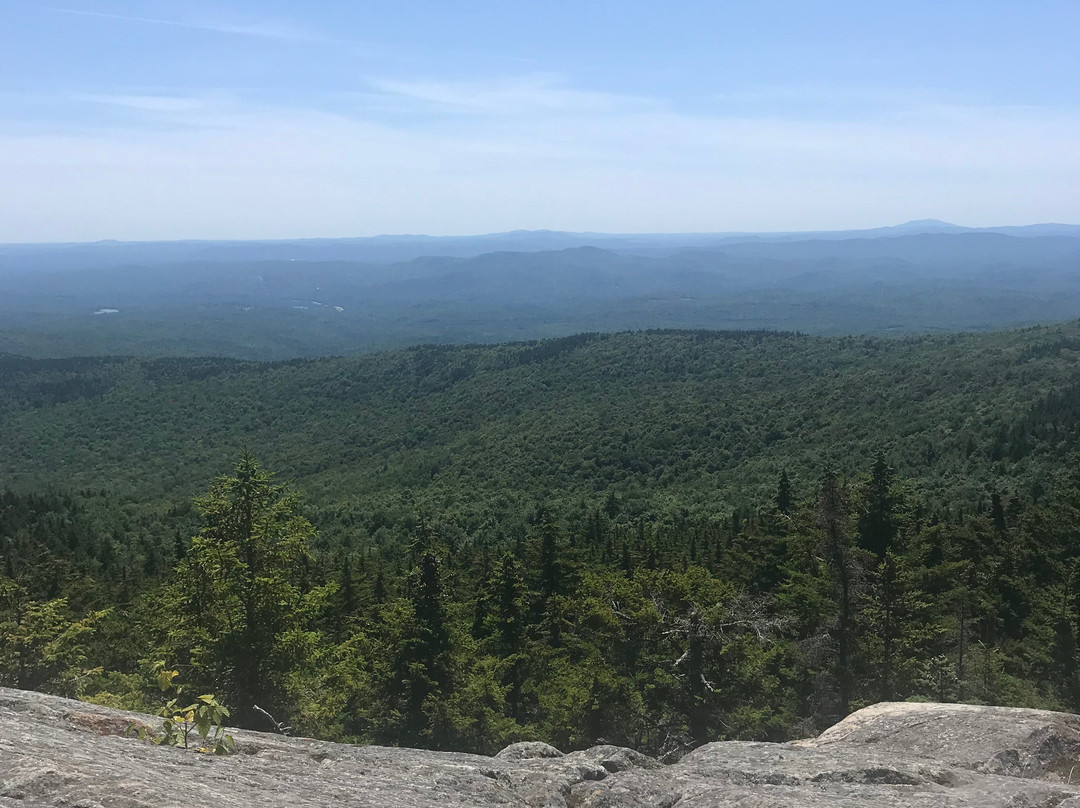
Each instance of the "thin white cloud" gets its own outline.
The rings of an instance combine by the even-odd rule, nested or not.
[[[1080,152],[1074,148],[1080,120],[1077,110],[928,105],[897,116],[849,120],[803,119],[744,113],[684,114],[656,102],[575,90],[554,79],[531,78],[475,83],[404,81],[378,83],[378,92],[356,98],[347,112],[265,106],[226,92],[178,97],[155,93],[105,94],[89,99],[125,112],[110,129],[0,136],[0,241],[367,235],[382,232],[474,233],[525,228],[613,231],[781,230],[870,226],[933,216],[973,225],[1055,220],[1080,221]],[[403,119],[387,100],[429,113],[426,120]],[[125,120],[132,115],[179,124],[174,127],[140,127]]]
[[[907,108],[938,104],[955,104],[963,102],[963,98],[954,93],[946,93],[939,89],[890,87],[886,88],[855,84],[798,83],[748,86],[735,90],[717,93],[712,96],[713,100],[728,103],[781,107],[794,106],[800,110],[803,104],[836,104],[851,109],[876,109],[880,107]]]
[[[568,88],[560,77],[551,75],[534,75],[492,81],[472,82],[457,82],[422,80],[399,80],[371,79],[368,85],[377,93],[408,100],[433,110],[508,114],[517,114],[533,112],[553,113],[613,111],[631,109],[658,108],[657,102],[646,98]]]
[[[174,20],[59,7],[49,7],[51,11],[67,14],[175,27],[250,37],[297,41],[327,41],[326,37],[304,29],[293,24],[269,21],[241,23],[205,19],[193,20]]]
[[[153,113],[183,113],[195,111],[205,108],[207,103],[206,99],[197,97],[154,95],[136,95],[132,94],[108,95],[83,94],[74,96],[75,99],[110,106],[119,107]]]

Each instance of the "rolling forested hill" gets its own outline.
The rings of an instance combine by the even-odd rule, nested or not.
[[[1080,318],[1080,236],[1065,226],[1025,234],[942,229],[889,231],[889,235],[803,234],[798,239],[708,236],[635,237],[529,233],[482,239],[305,243],[0,246],[0,351],[30,356],[115,355],[164,356],[218,355],[263,360],[360,353],[424,343],[487,343],[649,328],[782,330],[824,334],[898,334],[1010,328]]]
[[[103,488],[136,502],[192,497],[247,447],[320,503],[349,503],[362,510],[394,501],[406,489],[441,511],[478,507],[494,512],[503,497],[550,498],[562,502],[589,501],[613,492],[631,500],[662,501],[669,496],[716,513],[766,501],[781,470],[808,484],[827,466],[849,474],[865,469],[879,450],[941,508],[973,507],[994,487],[1027,495],[1044,485],[1046,472],[1073,445],[1071,393],[1080,380],[1080,326],[1073,324],[1015,332],[888,339],[815,337],[763,332],[649,332],[595,335],[495,346],[424,346],[374,355],[265,364],[224,359],[0,359],[1,483],[11,487]]]
[[[75,695],[116,706],[156,710],[173,678],[229,703],[242,726],[267,726],[256,704],[307,734],[330,738],[492,752],[514,739],[543,739],[567,749],[608,741],[674,757],[713,738],[778,739],[806,734],[867,702],[910,698],[1080,709],[1080,481],[1074,454],[1080,414],[1080,322],[1008,332],[881,339],[764,332],[667,331],[594,334],[502,345],[424,346],[363,356],[262,363],[220,358],[0,358],[0,684]]]

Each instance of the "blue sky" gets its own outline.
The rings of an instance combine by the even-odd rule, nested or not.
[[[536,228],[629,232],[829,229],[874,226],[931,217],[975,226],[1080,220],[1080,3],[979,1],[837,2],[622,2],[129,2],[118,0],[0,1],[0,241],[197,238],[284,238],[409,233],[460,234]]]

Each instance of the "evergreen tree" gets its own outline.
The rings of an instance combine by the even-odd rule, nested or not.
[[[855,658],[856,568],[848,532],[849,506],[847,494],[836,473],[828,469],[824,476],[819,490],[815,521],[819,534],[820,545],[833,583],[836,611],[835,624],[832,631],[836,654],[834,672],[837,684],[839,714],[844,717],[849,713],[855,685]]]
[[[282,718],[285,706],[285,678],[290,669],[303,662],[289,636],[304,628],[309,616],[301,581],[315,529],[299,514],[297,497],[272,481],[272,475],[261,468],[251,455],[245,455],[235,466],[233,475],[215,479],[207,495],[196,500],[205,522],[177,570],[178,598],[172,601],[167,627],[166,651],[188,657],[177,661],[193,665],[199,680],[216,691],[230,707],[239,726],[261,727],[264,721],[255,709],[256,704]]]
[[[447,596],[444,583],[444,564],[437,535],[426,522],[421,522],[412,543],[415,550],[415,564],[407,576],[406,597],[390,603],[384,612],[389,622],[384,628],[390,665],[382,684],[388,717],[380,733],[381,740],[415,746],[436,747],[440,745],[436,724],[440,706],[451,695],[452,683],[451,626],[445,608]]]
[[[1000,494],[996,491],[991,494],[991,517],[995,530],[1002,534],[1006,529],[1006,523],[1005,512]]]
[[[342,566],[338,583],[339,613],[342,618],[348,618],[354,614],[357,607],[351,560],[347,554],[342,557]]]
[[[525,681],[527,661],[523,653],[526,627],[526,604],[528,595],[521,566],[513,554],[506,553],[496,568],[493,581],[496,597],[494,620],[493,648],[500,660],[502,684],[507,688],[505,698],[505,710],[508,717],[518,720],[522,718],[522,689]]]
[[[916,572],[903,556],[899,556],[889,550],[873,572],[871,582],[858,615],[865,650],[862,656],[876,681],[868,687],[870,698],[875,701],[892,701],[919,693],[917,678],[920,661],[933,657],[933,642],[943,629],[931,613],[929,601],[919,585]]]
[[[546,606],[552,597],[560,593],[563,583],[563,569],[559,554],[558,538],[559,534],[558,526],[550,512],[546,508],[542,508],[539,517],[540,531],[538,588],[542,605]]]
[[[387,594],[384,573],[381,564],[377,570],[374,584],[372,590],[372,597],[375,604],[381,604],[386,600]]]
[[[880,452],[876,456],[870,479],[863,492],[863,509],[858,522],[859,546],[874,554],[880,561],[892,546],[897,534],[897,526],[895,518],[895,498],[892,490],[894,475],[893,469],[887,464],[884,454]]]
[[[10,579],[0,577],[0,686],[46,691],[68,696],[75,695],[74,686],[86,658],[88,644],[99,621],[107,615],[103,610],[75,620],[70,616],[66,597],[40,602],[31,599],[25,589]]]
[[[793,503],[793,496],[791,483],[786,470],[781,471],[774,497],[774,503],[779,511],[785,515],[790,513]]]

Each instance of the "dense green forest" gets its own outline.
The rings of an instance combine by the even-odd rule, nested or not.
[[[268,726],[256,705],[300,732],[331,738],[493,752],[512,739],[539,738],[567,748],[605,741],[670,756],[716,738],[778,739],[811,733],[860,705],[884,699],[920,698],[1080,709],[1080,538],[1080,477],[1076,457],[1080,323],[1010,332],[897,339],[825,338],[765,332],[639,332],[491,346],[421,347],[354,358],[261,363],[224,359],[0,359],[0,682],[149,710],[156,701],[155,664],[177,668],[180,680],[223,698],[243,726]]]

